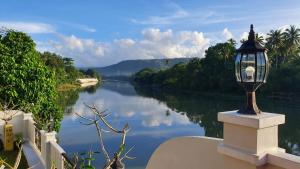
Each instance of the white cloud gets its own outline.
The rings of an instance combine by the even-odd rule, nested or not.
[[[93,33],[97,31],[96,29],[87,25],[75,23],[69,22],[63,22],[59,21],[61,22],[57,22],[63,25],[64,26],[71,27],[69,28],[75,29],[82,30],[84,31]]]
[[[234,37],[232,33],[227,29],[229,28],[225,28],[222,33],[222,35],[225,39],[226,40],[233,38],[234,40]]]
[[[55,32],[55,28],[52,25],[43,23],[31,22],[16,22],[8,21],[10,22],[0,21],[0,27],[6,27],[4,28],[14,29],[20,31],[22,31],[28,33],[53,33]]]
[[[193,25],[198,27],[200,25],[211,24],[226,23],[231,22],[242,21],[247,19],[247,17],[244,17],[233,14],[231,12],[227,12],[226,8],[227,9],[236,9],[237,7],[233,5],[227,6],[215,6],[211,8],[203,8],[185,9],[173,2],[172,3],[171,1],[170,6],[166,11],[168,11],[160,15],[155,15],[144,18],[138,18],[140,19],[134,18],[129,20],[134,24],[149,25],[155,26],[176,25]]]
[[[136,24],[151,25],[166,25],[171,24],[175,21],[179,19],[185,18],[189,16],[189,13],[181,9],[177,10],[177,11],[170,15],[162,16],[151,16],[148,18],[144,20],[131,19],[131,22]]]
[[[248,38],[249,33],[247,32],[243,32],[241,36],[240,35],[240,40],[247,40]]]
[[[75,59],[76,60],[76,64],[80,66],[84,66],[99,65],[100,60],[104,55],[106,49],[104,44],[100,42],[96,42],[95,40],[91,39],[81,39],[77,37],[74,35],[69,36],[59,35],[59,40],[57,41],[53,41],[49,42],[51,47],[52,47],[52,51],[57,52],[62,55],[66,57],[71,57]]]
[[[127,59],[144,59],[190,57],[203,57],[206,50],[210,43],[210,39],[206,38],[202,32],[194,31],[184,31],[174,32],[170,29],[163,31],[159,29],[150,28],[144,30],[141,32],[142,38],[138,40],[128,38],[124,39],[116,39],[111,42],[98,42],[92,39],[83,39],[79,38],[74,35],[69,36],[59,35],[58,41],[49,43],[52,47],[52,51],[62,54],[63,56],[74,57],[76,66],[101,66],[115,63]]]

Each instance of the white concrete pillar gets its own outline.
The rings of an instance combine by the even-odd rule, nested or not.
[[[54,142],[58,141],[56,139],[56,132],[51,132],[47,133],[43,130],[39,131],[41,132],[41,151],[42,159],[44,160],[46,168],[49,169],[51,168],[51,154],[50,141],[54,141]]]
[[[30,135],[30,125],[29,121],[32,120],[33,122],[32,114],[30,113],[23,113],[23,138],[27,140],[31,140],[29,139]]]
[[[278,125],[285,123],[285,116],[280,114],[267,113],[263,113],[259,115],[246,115],[238,114],[237,111],[230,111],[228,112],[222,112],[218,114],[218,120],[224,123],[224,141],[218,147],[218,152],[224,155],[225,164],[229,164],[231,165],[226,167],[231,169],[250,168],[259,168],[267,163],[267,153],[272,152],[284,152],[285,150],[278,147]]]

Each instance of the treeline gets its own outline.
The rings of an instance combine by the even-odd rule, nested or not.
[[[40,53],[40,55],[46,66],[50,68],[55,74],[56,80],[58,85],[67,84],[75,84],[77,78],[86,78],[84,77],[91,78],[96,78],[100,79],[100,75],[94,70],[93,69],[81,70],[77,69],[74,65],[74,61],[72,58],[64,57],[61,56],[57,54],[49,52],[43,52],[45,53]]]
[[[163,88],[184,90],[203,91],[218,91],[223,92],[242,91],[241,87],[237,85],[234,74],[234,65],[236,45],[236,40],[231,39],[226,42],[217,44],[208,48],[203,59],[196,58],[192,60],[187,64],[178,64],[169,69],[156,71],[151,69],[145,69],[135,74],[134,81],[138,84]],[[300,92],[300,59],[299,55],[300,51],[300,30],[294,26],[291,26],[284,31],[278,30],[272,30],[267,34],[267,38],[264,40],[262,36],[256,35],[256,39],[267,48],[267,52],[270,62],[270,72],[267,85],[264,85],[260,90],[267,92],[277,91],[280,92]]]

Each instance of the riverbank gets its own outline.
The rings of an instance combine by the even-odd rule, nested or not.
[[[58,85],[57,90],[57,91],[62,92],[72,90],[81,89],[79,88],[84,88],[97,85],[99,82],[100,81],[96,78],[82,78],[80,79],[76,79],[76,82],[72,83],[66,83]]]
[[[80,88],[80,84],[78,83],[73,84],[69,83],[64,83],[66,84],[62,84],[57,87],[57,91],[62,92],[64,91],[75,90],[79,88]]]

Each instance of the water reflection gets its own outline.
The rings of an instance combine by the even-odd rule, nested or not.
[[[217,112],[235,109],[241,105],[243,97],[214,94],[208,94],[204,95],[168,93],[160,91],[154,91],[149,89],[134,87],[130,84],[125,82],[104,82],[101,87],[90,91],[81,91],[76,102],[72,107],[72,111],[67,114],[65,114],[60,133],[60,143],[68,153],[77,152],[84,152],[91,148],[95,150],[99,149],[96,131],[93,126],[83,126],[79,124],[79,119],[74,113],[74,111],[86,116],[92,116],[88,108],[83,105],[83,103],[94,104],[101,109],[107,109],[113,113],[108,119],[116,128],[121,128],[127,121],[132,129],[128,136],[128,147],[135,146],[132,155],[137,157],[137,159],[125,163],[127,168],[144,168],[154,150],[163,142],[173,137],[193,135],[203,135],[215,137],[222,137],[222,124],[217,121]],[[280,146],[295,154],[299,154],[300,136],[300,115],[298,114],[300,107],[295,107],[295,104],[291,103],[272,102],[268,99],[262,99],[258,98],[258,103],[264,103],[260,106],[265,111],[282,113],[286,113],[286,124],[281,127],[279,131],[280,141],[279,139]],[[119,140],[116,135],[105,134],[104,138],[108,148],[113,152],[118,148]],[[95,161],[96,165],[101,166],[102,157],[101,156]]]
[[[152,89],[142,88],[136,86],[136,89],[139,95],[155,98],[162,101],[166,103],[169,108],[178,110],[178,112],[187,112],[186,116],[187,115],[192,122],[198,124],[205,129],[205,136],[218,137],[222,137],[222,125],[217,120],[217,112],[220,112],[228,110],[233,110],[241,106],[244,102],[244,98],[238,96],[234,96],[215,94],[203,94],[199,95],[187,94],[170,94],[170,92],[159,92]],[[300,112],[300,108],[299,103],[294,102],[278,101],[271,100],[268,98],[262,96],[258,98],[258,103],[264,112],[268,112],[285,114],[286,118],[286,123],[279,127],[279,146],[286,149],[288,153],[291,153],[296,155],[300,155]]]
[[[79,94],[79,98],[76,103],[72,108],[74,111],[85,116],[91,117],[92,115],[87,107],[82,103],[94,104],[101,109],[107,109],[112,112],[111,116],[107,119],[116,127],[121,128],[127,121],[133,130],[127,135],[128,147],[135,146],[132,155],[138,158],[126,163],[127,168],[144,168],[154,150],[163,142],[173,137],[188,135],[204,135],[204,130],[195,124],[191,123],[186,113],[184,112],[179,113],[174,109],[169,108],[165,103],[153,98],[139,96],[135,91],[133,87],[128,83],[105,82],[101,87],[97,89],[95,93],[89,93],[84,91]],[[91,147],[94,149],[99,149],[97,136],[95,128],[92,126],[82,126],[79,122],[80,119],[73,113],[65,114],[59,135],[60,137],[60,144],[66,149],[69,154],[73,152],[82,152],[87,150]],[[104,137],[108,148],[113,152],[118,148],[119,140],[115,135],[107,133]],[[101,157],[95,162],[101,167]]]

